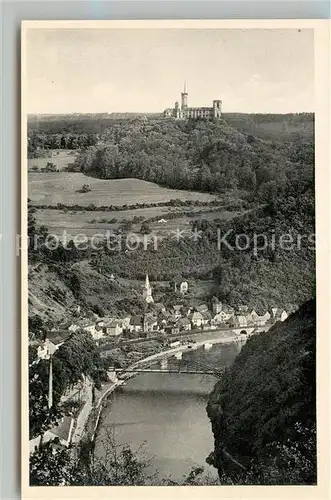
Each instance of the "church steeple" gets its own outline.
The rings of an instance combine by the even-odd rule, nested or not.
[[[145,283],[143,294],[144,297],[147,303],[155,302],[154,301],[152,295],[152,289],[150,285],[148,274],[146,274]]]

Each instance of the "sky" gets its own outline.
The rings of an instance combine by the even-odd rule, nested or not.
[[[180,29],[30,29],[27,35],[26,83],[27,113],[63,113],[162,112],[165,108],[173,107],[175,100],[179,100],[186,79],[189,106],[212,106],[212,99],[222,99],[224,112],[271,113],[303,112],[314,111],[314,47],[313,30],[309,29]]]

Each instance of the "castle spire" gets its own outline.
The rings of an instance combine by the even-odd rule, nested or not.
[[[145,287],[146,289],[150,288],[149,278],[147,273],[146,272]]]

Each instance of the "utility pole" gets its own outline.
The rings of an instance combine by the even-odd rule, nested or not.
[[[48,408],[51,409],[53,405],[53,383],[52,364],[52,356],[50,355],[49,374],[49,381],[48,400]]]

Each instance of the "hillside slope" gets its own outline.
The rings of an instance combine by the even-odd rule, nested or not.
[[[232,366],[213,390],[207,406],[207,412],[211,421],[215,442],[214,454],[210,458],[222,477],[225,472],[230,474],[235,482],[245,483],[254,477],[255,482],[265,484],[278,477],[277,484],[314,484],[316,480],[315,422],[316,418],[315,343],[316,326],[315,317],[315,301],[309,301],[283,323],[278,323],[267,332],[253,337],[245,345]],[[245,467],[247,471],[238,466],[229,456]]]

